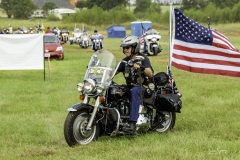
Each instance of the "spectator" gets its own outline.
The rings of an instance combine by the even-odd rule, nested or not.
[[[47,31],[46,29],[45,34],[52,32],[50,31],[50,27],[47,27]]]

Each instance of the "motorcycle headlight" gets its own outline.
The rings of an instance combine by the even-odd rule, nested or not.
[[[56,51],[60,51],[63,50],[62,46],[60,46],[56,48]]]
[[[93,41],[94,42],[96,42],[95,38]]]
[[[104,88],[104,86],[97,86],[97,93],[99,94],[103,92]]]
[[[83,38],[84,42],[85,41],[89,40],[87,38]]]
[[[83,90],[83,85],[84,87],[83,83],[78,83],[77,86],[77,90],[80,92],[84,91]]]
[[[152,42],[156,42],[156,38],[154,38],[153,37]]]
[[[83,88],[86,93],[90,93],[94,91],[96,85],[94,80],[90,79],[86,79],[88,80],[84,80],[84,87]]]
[[[98,40],[101,42],[102,40],[103,39]]]
[[[96,42],[99,42],[99,39],[97,39]]]

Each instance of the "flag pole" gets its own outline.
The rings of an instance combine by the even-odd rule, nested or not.
[[[169,64],[168,64],[171,71],[171,54],[172,56],[171,48],[172,44],[171,46],[172,40],[172,0],[170,2],[170,8],[169,23],[169,30],[170,28],[169,35]]]

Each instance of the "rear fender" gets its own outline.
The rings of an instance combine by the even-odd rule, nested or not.
[[[69,108],[66,110],[70,112],[71,110],[71,112],[75,112],[81,109],[91,109],[94,107],[88,104],[84,104],[82,103],[80,104],[75,104],[73,105]]]

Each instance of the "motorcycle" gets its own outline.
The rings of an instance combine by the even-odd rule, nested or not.
[[[74,32],[72,33],[73,35],[73,36],[69,38],[70,45],[71,44],[75,43],[78,44],[80,43],[80,38],[82,34],[82,33],[79,28],[74,29]]]
[[[93,49],[96,53],[97,50],[99,50],[103,49],[103,46],[102,41],[104,37],[100,34],[93,34],[90,38],[92,42],[92,51]]]
[[[171,88],[169,84],[169,76],[164,72],[160,72],[154,75],[153,82],[149,83],[146,89],[149,96],[145,99],[141,94],[141,102],[137,124],[137,128],[135,132],[127,132],[123,131],[123,127],[126,126],[130,116],[130,102],[129,98],[130,94],[130,89],[125,85],[119,85],[113,81],[114,76],[121,62],[131,66],[136,62],[139,63],[144,57],[138,55],[134,61],[121,61],[116,65],[116,60],[113,54],[106,50],[99,50],[93,54],[87,67],[83,83],[77,84],[77,89],[80,94],[80,99],[83,103],[76,103],[66,110],[69,112],[65,120],[64,127],[64,134],[66,142],[70,147],[78,144],[83,145],[89,144],[89,143],[98,139],[98,137],[105,135],[111,136],[132,135],[143,132],[154,131],[162,133],[172,129],[174,126],[176,119],[176,112],[181,113],[180,109],[182,108],[181,95],[177,90],[175,83],[171,83],[173,87]],[[139,76],[139,82],[141,82],[141,76]],[[144,87],[141,84],[140,87]]]
[[[159,41],[161,38],[161,37],[158,32],[154,29],[149,29],[151,30],[146,31],[142,37],[144,39],[144,43],[141,46],[140,52],[148,55],[149,56],[154,56],[158,55],[161,51],[162,49],[159,43]]]
[[[83,32],[83,34],[82,34],[80,39],[79,46],[82,48],[88,48],[90,44],[89,39],[89,34],[87,32]]]
[[[68,40],[69,31],[65,29],[62,29],[60,34],[61,36],[61,41],[64,41],[66,43]]]
[[[28,34],[28,29],[24,26],[21,28],[23,32],[23,34]]]
[[[61,41],[62,37],[61,36],[61,30],[57,29],[59,28],[54,27],[51,31],[51,33],[55,34],[57,38]]]
[[[9,23],[8,32],[9,30],[8,34],[13,34],[13,29],[11,25]]]

